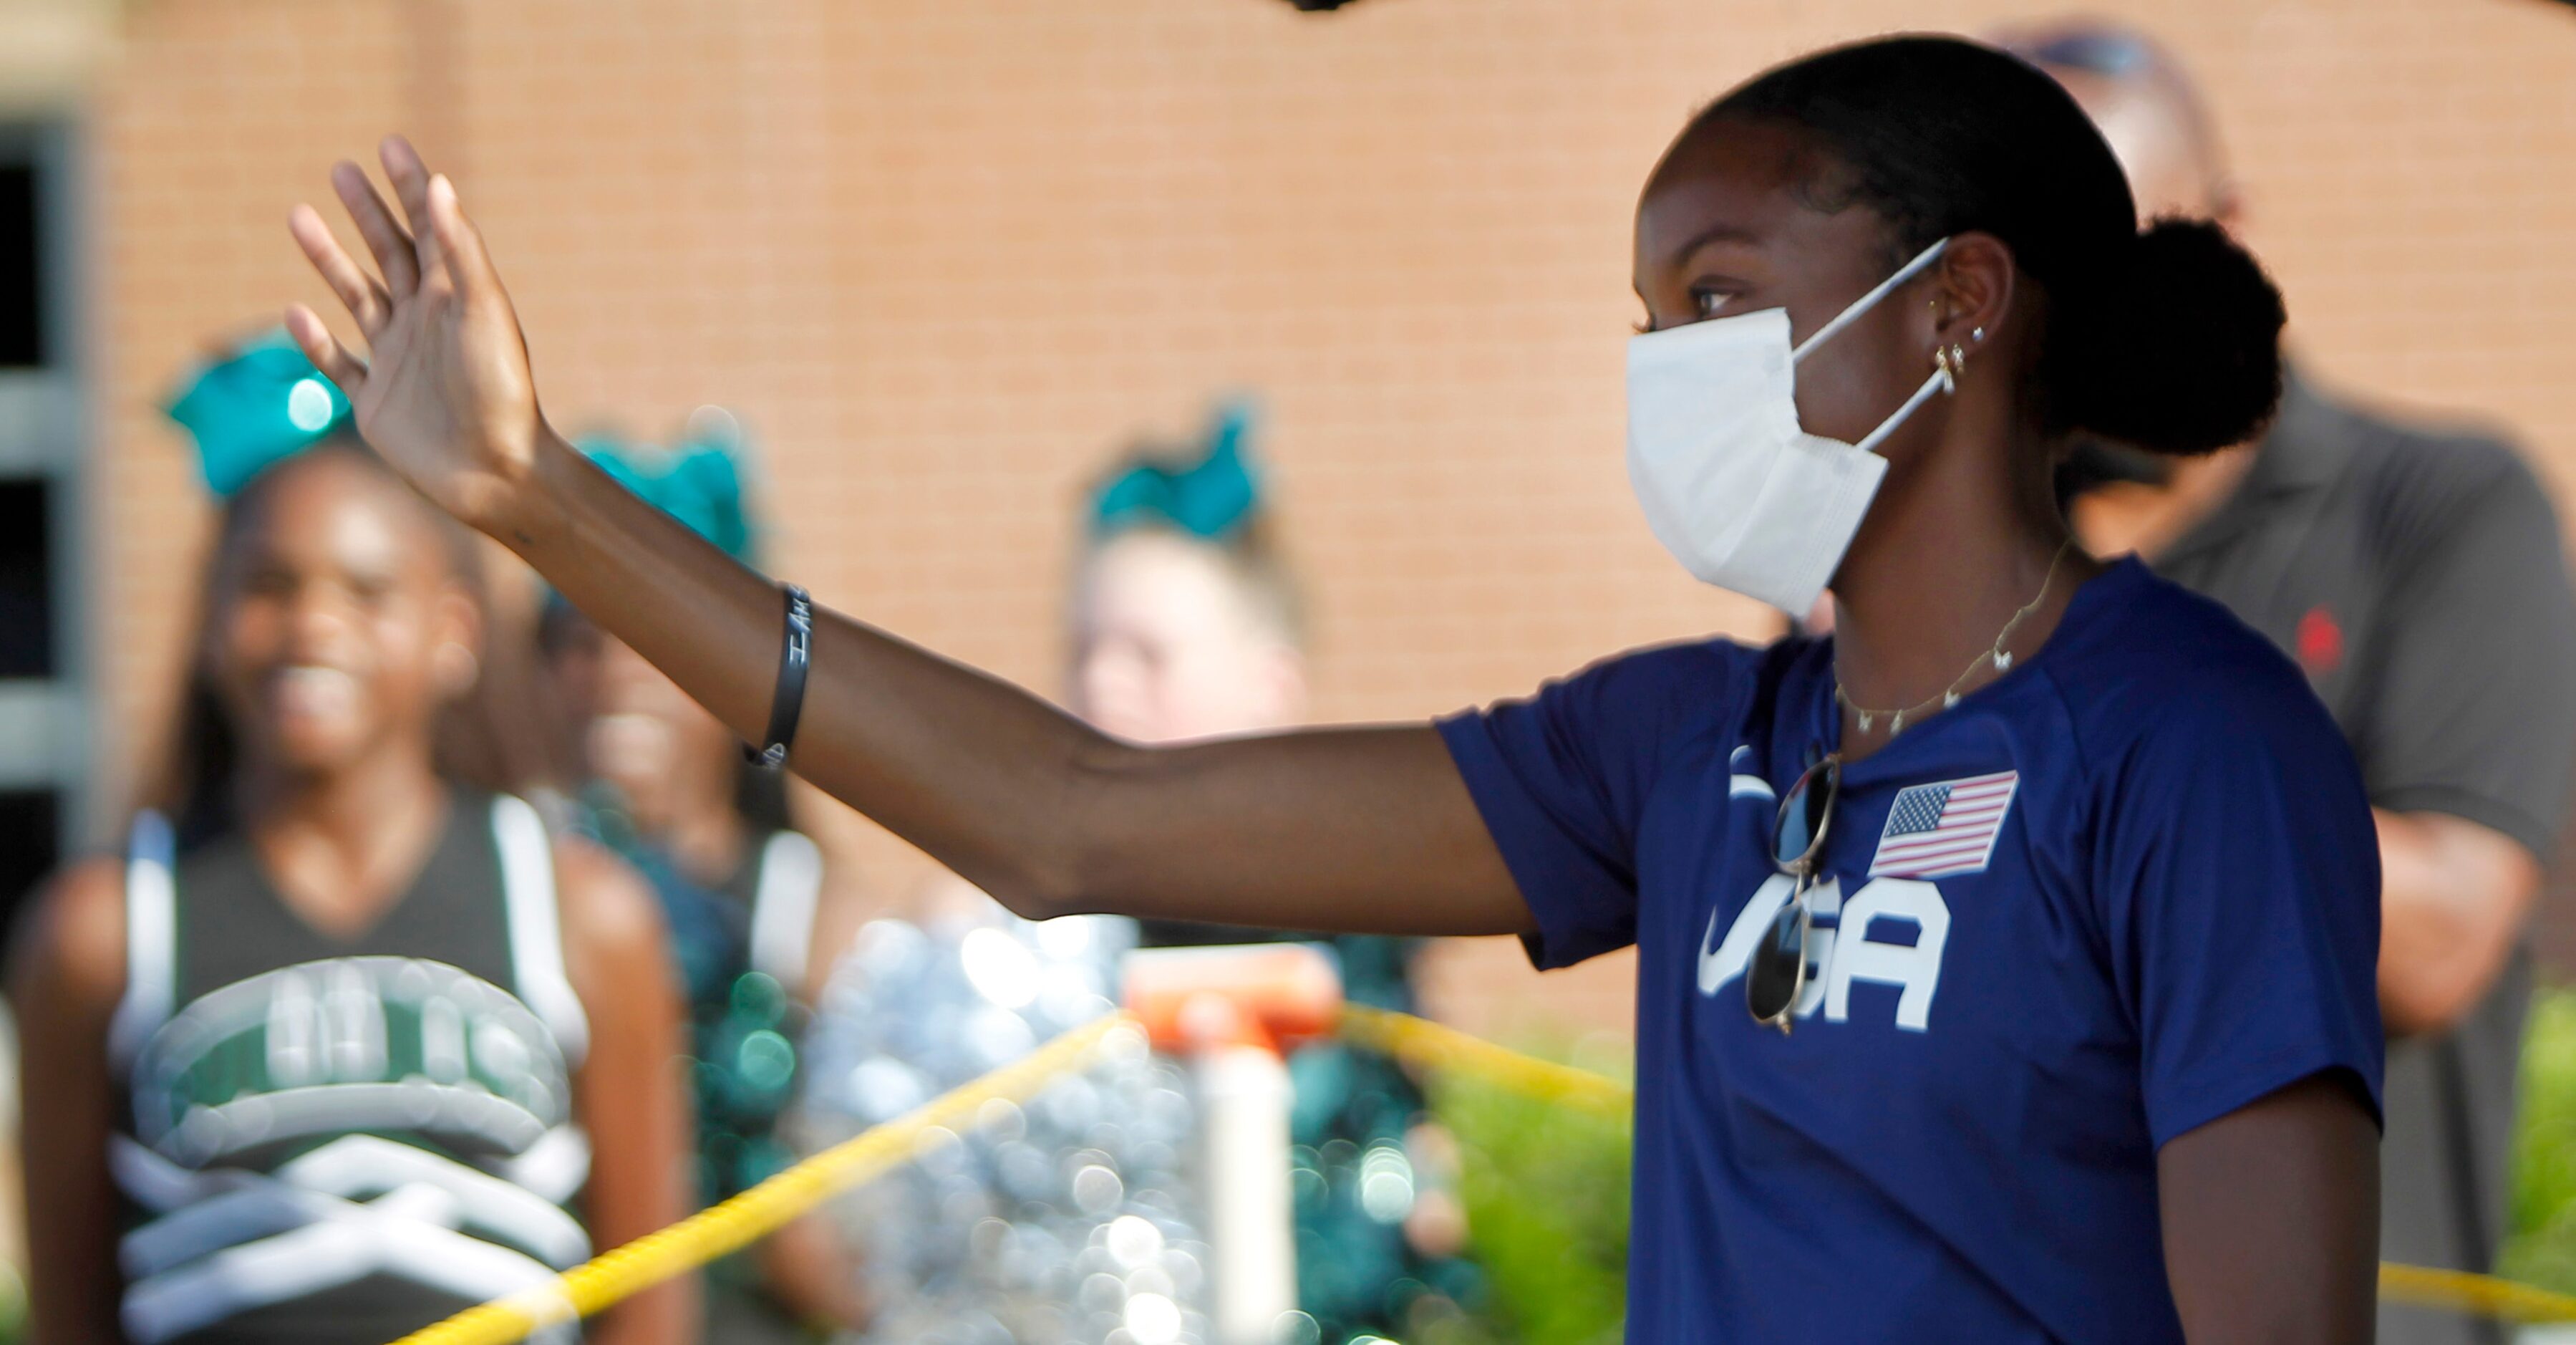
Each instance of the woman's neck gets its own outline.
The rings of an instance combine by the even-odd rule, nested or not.
[[[1836,673],[1850,704],[1843,710],[1844,757],[1855,760],[1885,746],[1897,732],[1887,712],[1904,709],[1908,725],[1940,712],[1947,691],[1970,692],[2004,672],[1983,658],[2011,626],[2004,648],[2016,660],[2034,653],[2055,629],[2073,592],[2100,567],[2079,553],[2060,558],[2067,536],[2041,471],[2015,466],[2046,456],[2036,443],[2021,440],[2001,426],[1959,442],[1968,427],[1953,425],[1953,441],[1891,475],[1865,527],[1834,579]],[[2033,609],[2015,625],[2015,614],[2027,605]]]
[[[346,770],[324,773],[297,773],[254,760],[245,761],[233,784],[236,812],[274,888],[297,915],[324,933],[347,938],[372,926],[406,891],[436,844],[445,822],[449,791],[434,769],[425,741],[412,751],[374,751]]]

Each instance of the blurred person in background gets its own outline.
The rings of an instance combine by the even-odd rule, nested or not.
[[[79,863],[54,879],[19,950],[10,993],[28,1030],[23,1060],[35,1340],[54,1345],[275,1342],[285,1345],[380,1345],[478,1302],[520,1290],[686,1213],[687,1114],[669,1063],[679,1050],[677,997],[663,991],[663,924],[635,876],[595,847],[551,840],[535,809],[511,795],[537,767],[523,653],[488,619],[478,541],[416,495],[346,430],[349,408],[289,344],[258,342],[204,371],[170,409],[196,439],[207,483],[222,501],[177,728],[156,801],[134,818],[128,854]],[[682,1279],[614,1309],[588,1338],[637,1345],[693,1339],[694,1283]]]
[[[578,785],[570,804],[570,826],[624,859],[650,882],[671,932],[669,944],[690,1017],[689,1068],[695,1094],[698,1189],[706,1205],[727,1199],[789,1166],[796,1158],[781,1124],[799,1079],[802,1038],[820,963],[814,935],[826,878],[819,849],[790,823],[786,777],[749,764],[739,739],[634,652],[550,594],[539,634]],[[820,1219],[804,1219],[708,1269],[705,1287],[708,1340],[745,1345],[806,1340],[815,1331],[862,1324],[866,1313],[848,1257]],[[583,449],[616,479],[740,561],[756,562],[760,531],[749,498],[737,427],[730,414],[708,407],[693,417],[682,443],[669,453],[589,439]]]
[[[2352,745],[2373,804],[2384,886],[2378,990],[2388,1037],[2382,1158],[2382,1256],[2397,1262],[2490,1272],[2507,1223],[2517,1067],[2533,976],[2525,928],[2567,809],[2576,751],[2576,617],[2555,512],[2532,472],[2512,449],[2482,434],[2422,428],[2355,407],[2292,368],[2279,416],[2260,440],[2200,459],[2173,459],[2097,439],[2082,446],[2061,479],[2079,535],[2097,555],[2137,550],[2161,574],[2218,599],[2294,657]],[[2146,35],[2100,21],[2070,21],[2010,31],[2004,43],[2059,79],[2094,118],[2128,173],[2143,217],[2175,215],[2241,228],[2243,209],[2205,103],[2180,66]],[[2455,1314],[2390,1305],[2381,1310],[2379,1339],[2397,1345],[2498,1341],[2494,1325]]]
[[[1094,495],[1071,607],[1069,706],[1093,726],[1128,742],[1159,744],[1277,731],[1306,722],[1308,700],[1302,595],[1265,504],[1251,449],[1253,410],[1241,402],[1223,409],[1203,441],[1177,454],[1143,451],[1114,467]],[[1439,1170],[1413,1171],[1409,1182],[1364,1186],[1363,1175],[1391,1161],[1435,1169],[1450,1151],[1413,1082],[1390,1059],[1319,1042],[1291,1054],[1299,1303],[1318,1322],[1328,1345],[1370,1333],[1412,1334],[1423,1315],[1435,1316],[1476,1295],[1476,1269],[1458,1256],[1465,1234],[1462,1208]],[[1372,935],[1296,934],[1151,918],[1140,923],[1141,946],[1160,947],[1304,940],[1332,947],[1350,1000],[1405,1012],[1416,1010],[1410,974],[1423,941]]]

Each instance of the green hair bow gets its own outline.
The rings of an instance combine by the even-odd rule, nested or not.
[[[744,475],[735,447],[725,436],[694,435],[675,449],[667,451],[631,447],[602,438],[581,440],[577,447],[623,486],[675,518],[737,560],[757,565],[758,532],[750,519]]]
[[[347,399],[306,358],[281,329],[247,342],[235,355],[205,367],[166,407],[166,413],[194,437],[205,484],[218,499],[229,499],[270,466],[332,436],[348,424],[352,412]]]
[[[1147,458],[1108,479],[1094,498],[1093,531],[1098,537],[1111,534],[1142,519],[1164,521],[1193,536],[1214,541],[1228,540],[1257,513],[1261,505],[1260,482],[1246,450],[1256,416],[1250,404],[1238,400],[1221,408],[1195,463],[1187,465]]]

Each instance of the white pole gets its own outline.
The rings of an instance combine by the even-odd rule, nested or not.
[[[1295,1254],[1289,1153],[1291,1088],[1287,1069],[1280,1055],[1255,1045],[1214,1045],[1195,1052],[1193,1062],[1202,1109],[1212,1254],[1214,1345],[1271,1345],[1279,1318],[1296,1308]]]

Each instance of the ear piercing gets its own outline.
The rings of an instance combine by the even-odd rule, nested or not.
[[[1945,390],[1955,392],[1958,380],[1964,373],[1968,352],[1967,347],[1954,342],[1946,346],[1936,346],[1933,357],[1935,365],[1941,374]],[[1983,326],[1976,326],[1969,334],[1970,344],[1981,344],[1987,335]],[[1947,321],[1943,315],[1940,300],[1936,297],[1928,302],[1936,317],[1936,321]]]
[[[1947,317],[1943,312],[1940,299],[1936,297],[1929,301],[1929,306],[1936,318],[1936,322],[1946,323]],[[1986,334],[1983,326],[1976,326],[1970,333],[1971,343],[1982,343]]]

